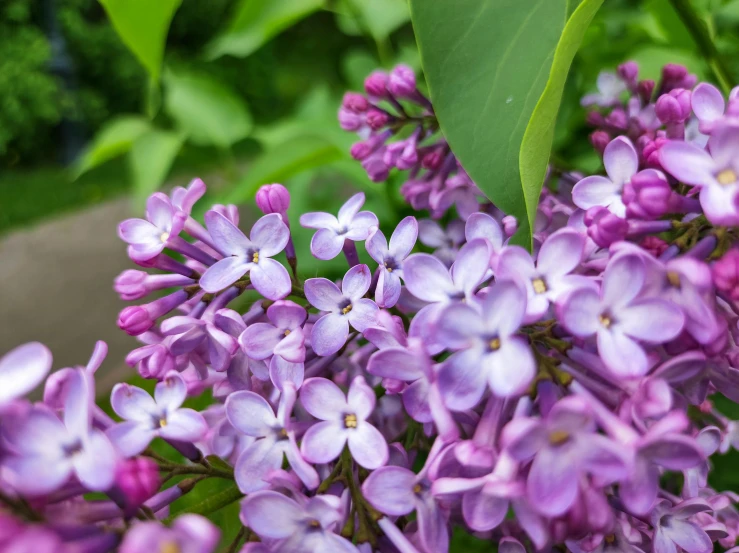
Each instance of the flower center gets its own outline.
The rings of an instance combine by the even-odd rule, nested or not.
[[[342,313],[345,315],[352,311],[352,305],[350,304],[342,308]]]
[[[615,534],[609,534],[604,537],[604,541],[609,545],[613,544],[616,540]]]
[[[413,493],[416,494],[420,494],[423,490],[423,486],[422,488],[421,484],[415,484],[412,489]]]
[[[278,436],[280,439],[284,439],[288,438],[288,432],[285,427],[281,428],[280,428],[278,432]]]
[[[70,444],[63,446],[63,450],[67,458],[73,457],[79,453],[83,450],[82,444],[78,439],[76,441]]]
[[[598,320],[599,318],[600,323],[606,328],[610,327],[613,321],[612,321],[611,317],[604,313],[604,314],[599,315]]]
[[[173,541],[165,541],[160,546],[160,553],[181,553],[181,549],[178,544]]]
[[[357,418],[356,414],[346,414],[344,417],[344,424],[345,428],[357,428]]]
[[[570,436],[568,432],[563,430],[557,430],[550,433],[549,437],[549,441],[551,445],[560,445],[568,440]]]
[[[287,328],[284,332],[284,336],[289,336],[291,333],[292,332],[288,329]]]
[[[166,418],[162,417],[158,420],[160,428],[163,428],[167,426],[167,422]]]
[[[160,240],[162,243],[166,243],[170,235],[168,232],[163,232],[160,236]]]
[[[313,520],[308,521],[308,524],[309,528],[316,529],[320,528],[321,526],[319,521],[315,519],[311,519]]]
[[[495,351],[499,350],[501,346],[501,342],[499,338],[495,338],[491,339],[488,345],[490,349],[490,350]]]
[[[732,184],[736,182],[737,178],[736,173],[731,169],[725,169],[718,174],[716,178],[719,183],[724,186]]]
[[[258,263],[259,261],[259,252],[257,251],[253,253],[252,258],[252,262],[254,263]]]
[[[541,294],[547,292],[547,287],[545,281],[541,278],[536,278],[532,280],[532,285],[534,290],[537,294]]]
[[[673,271],[668,271],[666,275],[667,281],[668,279],[669,284],[678,289],[682,288],[681,287],[681,282],[680,275]]]

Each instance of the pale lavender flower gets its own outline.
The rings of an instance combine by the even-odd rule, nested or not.
[[[682,331],[685,318],[681,309],[668,301],[658,298],[643,298],[639,296],[647,277],[647,270],[641,257],[634,255],[615,256],[606,268],[600,293],[592,288],[579,288],[571,292],[564,300],[559,309],[559,320],[573,335],[584,338],[596,335],[599,354],[612,373],[625,378],[632,378],[644,375],[649,367],[647,356],[640,342],[651,344],[663,343],[673,339]]]
[[[318,229],[311,240],[311,251],[316,258],[323,260],[330,260],[337,256],[342,250],[345,240],[356,241],[365,241],[378,226],[378,219],[374,213],[367,211],[359,211],[365,200],[365,193],[358,193],[351,197],[340,209],[338,213],[338,218],[333,215],[322,212],[314,212],[301,215],[300,224],[304,227]]]
[[[236,339],[216,326],[213,321],[186,316],[174,316],[163,321],[160,326],[162,334],[169,337],[168,344],[170,353],[175,356],[188,354],[205,343],[207,344],[208,358],[213,369],[219,372],[225,371],[238,348],[238,343]]]
[[[496,278],[515,280],[523,285],[527,291],[526,322],[538,321],[548,311],[550,303],[555,301],[565,293],[577,286],[587,285],[589,279],[576,275],[570,275],[581,263],[586,241],[584,235],[573,229],[566,228],[552,234],[541,246],[535,264],[531,255],[525,249],[515,246],[507,247],[500,255],[497,263]]]
[[[58,489],[74,474],[88,490],[105,491],[113,485],[118,458],[115,449],[103,432],[91,428],[94,393],[91,373],[81,369],[77,369],[67,377],[63,422],[47,407],[40,405],[3,426],[3,436],[11,453],[2,462],[10,486],[28,497],[45,495]]]
[[[518,417],[509,422],[504,429],[502,439],[506,449],[513,458],[519,461],[525,461],[533,457],[533,462],[527,479],[527,492],[534,508],[546,516],[553,517],[565,513],[577,499],[580,479],[583,474],[592,474],[604,483],[613,483],[625,477],[629,468],[628,459],[621,451],[618,445],[608,438],[595,432],[594,418],[586,402],[581,398],[572,395],[557,402],[544,419]]]
[[[275,300],[282,298],[289,294],[291,287],[290,277],[284,266],[271,258],[281,252],[287,244],[290,234],[280,215],[276,213],[263,216],[253,225],[249,239],[232,223],[224,216],[214,211],[208,211],[205,216],[206,226],[216,246],[225,257],[210,267],[200,279],[200,286],[207,292],[217,292],[231,285],[248,272],[252,283],[257,291],[268,299]]]
[[[242,504],[241,511],[242,522],[250,527],[265,542],[271,544],[270,550],[274,553],[360,553],[351,542],[333,532],[339,531],[342,517],[339,510],[332,500],[331,496],[316,496],[300,503],[274,491],[261,491],[249,495]]]
[[[627,86],[620,76],[613,72],[603,71],[599,73],[596,82],[598,92],[584,96],[581,100],[581,105],[586,106],[595,105],[603,107],[609,107],[619,104],[621,95],[627,91]]]
[[[703,499],[691,499],[672,506],[667,502],[662,502],[657,505],[651,516],[654,529],[653,546],[653,553],[677,553],[679,548],[687,553],[710,553],[713,549],[713,543],[708,534],[696,523],[688,519],[700,513],[713,511],[712,507]]]
[[[117,384],[111,394],[111,405],[116,414],[125,420],[106,431],[108,436],[122,454],[127,457],[135,455],[144,450],[155,437],[184,442],[193,442],[198,440],[208,431],[207,423],[200,413],[188,408],[180,407],[187,397],[187,389],[184,379],[176,372],[170,372],[156,385],[153,398],[143,389],[124,383]]]
[[[29,342],[13,349],[0,358],[0,409],[14,400],[22,397],[37,386],[49,372],[52,362],[52,355],[48,348],[39,342]]]
[[[442,364],[438,374],[439,385],[447,406],[454,410],[468,409],[477,404],[488,385],[494,394],[503,397],[515,396],[524,392],[536,374],[536,363],[530,347],[524,338],[516,335],[526,313],[526,292],[513,281],[498,281],[490,288],[479,310],[467,304],[459,303],[448,307],[439,318],[436,339],[448,348],[457,351]]]
[[[174,207],[165,194],[155,193],[147,199],[146,214],[146,219],[128,219],[119,224],[118,231],[120,238],[129,244],[128,252],[131,259],[145,261],[153,258],[162,252],[170,239],[178,236],[184,226],[187,215]]]
[[[620,217],[624,217],[626,209],[621,196],[624,185],[637,173],[639,161],[637,153],[629,139],[625,137],[618,137],[609,143],[604,152],[604,161],[607,177],[596,175],[587,177],[579,181],[572,190],[572,197],[574,204],[583,209],[599,206],[606,207],[612,212]]]
[[[739,126],[726,125],[714,131],[708,142],[707,151],[695,145],[681,141],[669,141],[659,149],[659,159],[664,169],[679,181],[700,188],[699,200],[706,216],[713,223],[719,225],[739,225],[739,213],[735,202],[739,194]]]
[[[458,219],[450,221],[445,230],[440,226],[438,222],[430,219],[422,219],[418,222],[419,232],[418,239],[424,245],[434,249],[433,255],[437,257],[447,266],[451,266],[455,259],[460,247],[465,241],[465,223]]]
[[[401,290],[401,279],[403,275],[403,263],[414,247],[418,234],[418,224],[415,218],[411,216],[404,219],[400,222],[391,236],[389,245],[382,231],[378,230],[374,232],[366,242],[367,253],[379,264],[379,276],[377,282],[375,299],[379,307],[388,308],[393,307],[399,299]]]
[[[212,553],[216,550],[220,537],[220,532],[214,524],[204,517],[196,514],[184,514],[177,517],[169,528],[158,522],[139,522],[133,525],[127,533],[119,549],[120,553],[150,553],[154,552],[169,553]]]
[[[723,118],[726,104],[722,93],[714,86],[708,83],[699,83],[692,92],[691,101],[691,107],[695,115],[699,122],[699,129],[701,133],[710,134],[714,129],[716,125]]]
[[[505,238],[503,230],[499,223],[491,216],[485,213],[477,212],[468,217],[465,224],[465,237],[468,242],[478,238],[482,238],[488,241],[491,252],[491,267],[494,271],[497,266],[498,258],[503,249]]]
[[[308,489],[315,489],[319,483],[318,475],[313,467],[304,460],[297,446],[294,427],[290,420],[296,396],[295,387],[288,382],[284,387],[276,415],[268,402],[262,396],[250,391],[240,391],[232,393],[226,401],[226,413],[232,426],[245,435],[257,439],[243,450],[236,461],[234,472],[237,483],[242,492],[249,493],[269,487],[269,483],[266,479],[270,471],[281,469],[284,457]]]
[[[377,305],[371,300],[363,298],[371,285],[371,273],[368,266],[363,264],[352,267],[344,276],[341,290],[330,280],[323,278],[308,279],[305,283],[305,295],[311,305],[326,313],[313,326],[311,333],[311,345],[316,355],[325,356],[336,352],[345,344],[349,334],[349,325],[361,332],[373,325],[378,309]]]
[[[385,464],[389,455],[387,444],[381,433],[367,420],[375,406],[376,399],[374,391],[366,383],[363,377],[359,376],[352,381],[347,396],[332,382],[324,378],[312,378],[305,381],[301,390],[301,402],[306,411],[322,421],[311,426],[305,434],[301,446],[301,450],[305,458],[314,463],[327,463],[339,457],[346,443],[354,460],[364,468],[375,469]]]

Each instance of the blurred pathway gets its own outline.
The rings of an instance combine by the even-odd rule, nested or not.
[[[108,343],[110,351],[99,378],[98,392],[103,392],[116,381],[115,373],[119,375],[132,374],[130,369],[125,369],[124,356],[138,343],[116,327],[117,314],[124,304],[112,290],[113,278],[123,270],[134,267],[125,254],[125,244],[117,237],[116,228],[119,221],[130,216],[130,204],[128,198],[121,198],[24,229],[19,230],[0,238],[0,355],[16,345],[36,339],[49,346],[54,356],[53,370],[66,366],[86,363],[96,340],[101,339]]]

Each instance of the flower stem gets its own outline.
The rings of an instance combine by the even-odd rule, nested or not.
[[[691,35],[709,66],[716,77],[725,94],[729,93],[734,83],[736,82],[714,43],[707,25],[695,8],[691,0],[669,0],[673,8]]]

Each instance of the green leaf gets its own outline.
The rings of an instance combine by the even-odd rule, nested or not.
[[[129,151],[136,139],[151,129],[150,124],[145,118],[137,116],[122,116],[108,122],[97,134],[78,160],[74,171],[76,179],[87,171],[109,160],[119,156]]]
[[[226,85],[207,75],[191,72],[169,71],[164,75],[165,89],[165,110],[174,120],[178,129],[185,133],[193,143],[206,146],[212,145],[222,148],[227,148],[236,142],[248,136],[252,129],[252,118],[243,99]]]
[[[169,522],[183,512],[192,513],[203,515],[209,515],[235,502],[242,498],[244,494],[240,492],[235,482],[231,481],[223,484],[219,483],[218,487],[219,491],[212,491],[203,497],[199,494],[192,492],[186,496],[188,502],[182,502],[186,504],[178,509],[165,520]],[[199,491],[204,485],[195,487],[195,491]],[[197,498],[198,502],[192,502]]]
[[[549,160],[557,118],[568,73],[589,25],[605,0],[583,0],[568,20],[556,49],[548,81],[529,121],[521,145],[519,160],[519,167],[528,217],[529,228],[533,228],[537,207]]]
[[[350,30],[354,28],[359,32],[366,30],[375,41],[381,42],[387,39],[389,35],[410,20],[410,13],[407,0],[345,0],[347,13],[339,17],[341,27]]]
[[[170,23],[182,0],[99,0],[105,9],[116,31],[124,43],[133,53],[147,70],[154,81],[159,79],[166,39]]]
[[[206,48],[206,58],[214,59],[224,55],[230,55],[238,57],[245,57],[254,52],[273,37],[319,9],[324,4],[323,0],[242,0],[236,11],[226,31],[215,38]]]
[[[298,136],[276,147],[269,149],[256,159],[245,178],[235,185],[225,199],[224,203],[242,203],[253,198],[260,186],[267,183],[282,182],[309,169],[323,165],[342,158],[345,154],[332,143],[317,136]]]
[[[640,78],[647,78],[658,81],[660,77],[662,68],[666,63],[673,63],[685,65],[691,72],[696,74],[701,81],[708,77],[708,70],[704,62],[694,52],[661,46],[649,46],[637,50],[631,53],[627,59],[632,59],[639,64],[639,74]]]
[[[476,184],[500,209],[518,218],[520,242],[530,242],[525,201],[519,173],[519,151],[527,123],[546,84],[555,49],[564,25],[567,7],[567,0],[411,0],[412,18],[420,48],[424,70],[441,128],[453,151]]]
[[[129,160],[133,176],[135,194],[139,200],[145,199],[150,194],[160,188],[166,177],[182,145],[184,138],[182,134],[169,131],[155,130],[150,130],[138,138],[134,143],[129,155]]]

